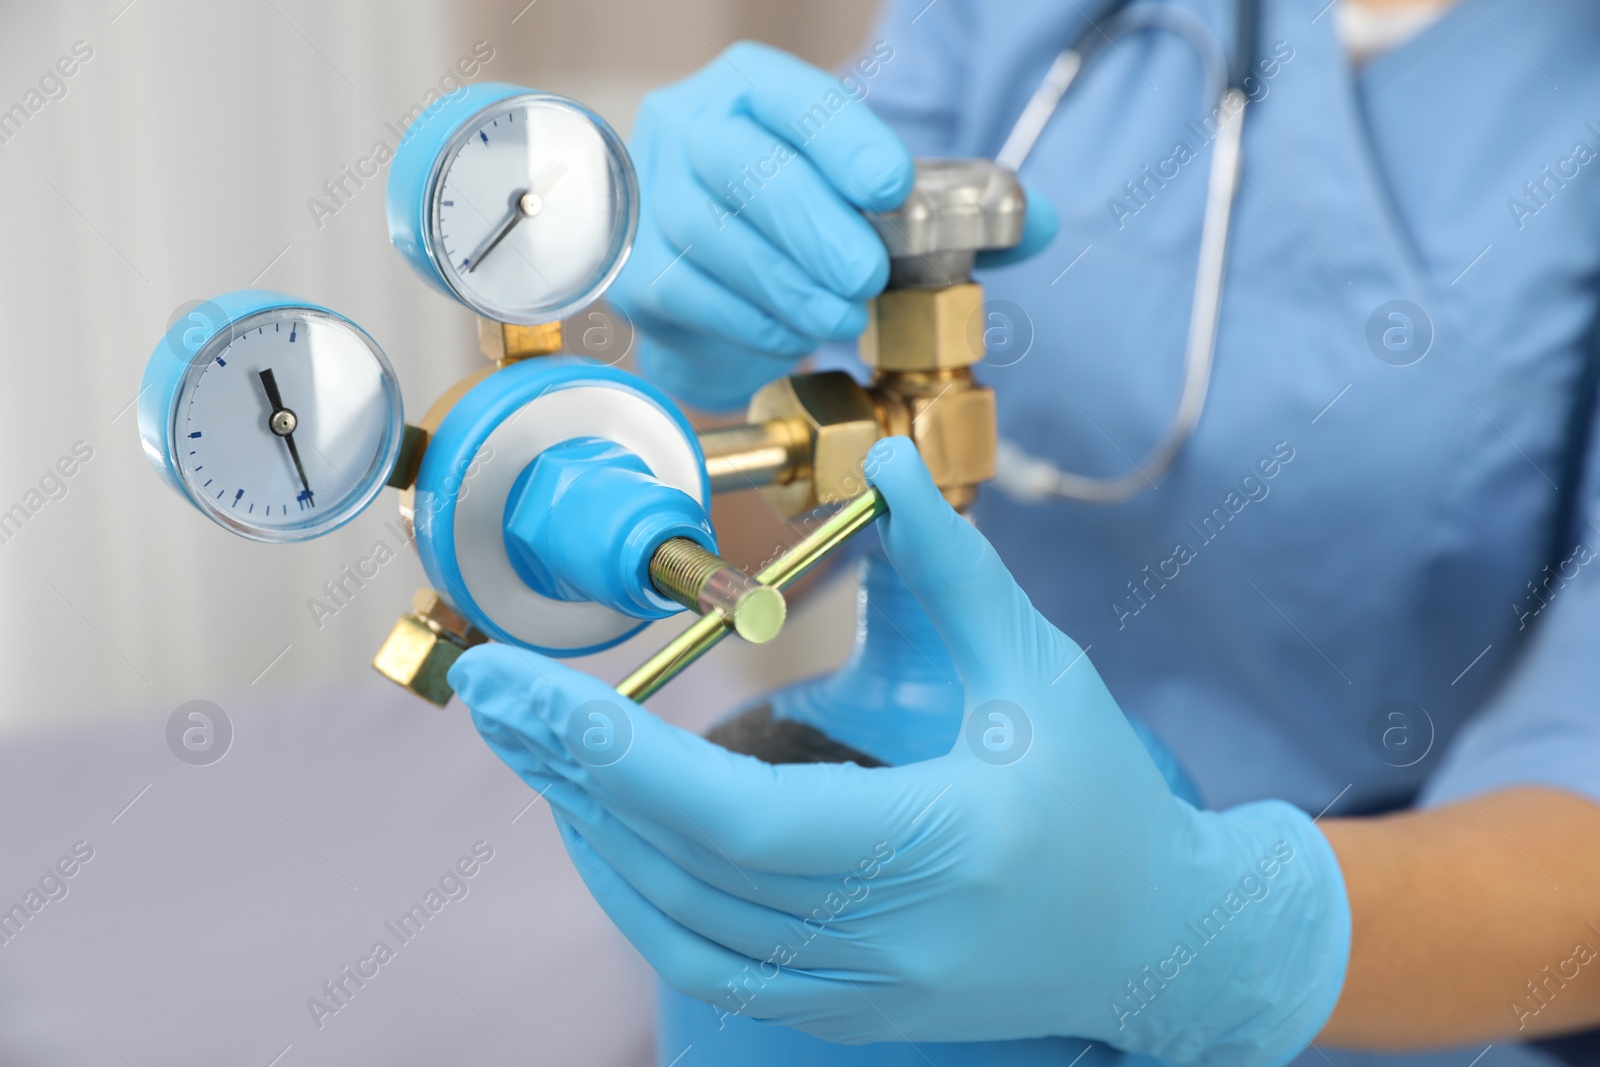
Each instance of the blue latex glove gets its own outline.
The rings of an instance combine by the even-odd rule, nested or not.
[[[487,645],[464,654],[449,675],[491,747],[551,802],[572,857],[595,898],[669,984],[728,1013],[783,1023],[835,1041],[963,1041],[1071,1034],[1180,1064],[1277,1065],[1294,1058],[1327,1021],[1342,986],[1351,929],[1343,882],[1332,850],[1305,813],[1275,800],[1209,813],[1177,800],[1082,651],[1034,610],[986,540],[941,499],[909,441],[894,437],[876,445],[867,469],[892,509],[880,522],[888,557],[928,613],[957,663],[966,692],[969,728],[949,755],[918,764],[866,770],[851,764],[769,766],[667,725],[596,680],[531,653]]]
[[[889,276],[886,251],[861,211],[893,209],[905,201],[914,180],[912,157],[895,133],[837,78],[766,45],[742,41],[693,76],[649,95],[640,107],[630,148],[641,186],[641,217],[631,259],[607,295],[640,331],[639,366],[647,376],[689,403],[712,410],[739,407],[760,385],[791,372],[793,363],[826,342],[850,340],[866,328],[866,301],[881,292]],[[1054,235],[1057,217],[1048,204],[1033,198],[1023,247],[983,263],[997,266],[1042,249]]]

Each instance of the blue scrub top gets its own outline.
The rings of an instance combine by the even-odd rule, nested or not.
[[[975,516],[1039,609],[1085,647],[1117,698],[1176,749],[1214,808],[1270,796],[1336,815],[1445,803],[1514,785],[1552,786],[1600,800],[1600,463],[1593,440],[1583,485],[1567,487],[1568,418],[1596,327],[1600,205],[1600,7],[1589,0],[1463,0],[1419,36],[1353,74],[1322,0],[1265,0],[1213,384],[1198,431],[1160,486],[1125,504],[1024,503],[986,487]],[[978,370],[998,394],[1002,436],[1065,470],[1109,477],[1127,472],[1164,433],[1178,400],[1209,154],[1197,60],[1181,39],[1155,33],[1121,41],[1084,71],[1020,173],[1060,210],[1062,233],[1045,255],[981,279],[1030,331]],[[896,0],[876,32],[878,64],[865,98],[921,156],[993,156],[1059,49],[1077,37],[1101,3]],[[1578,492],[1578,523],[1546,572],[1561,493]],[[1231,41],[1232,0],[1180,0]],[[1480,1067],[1546,1060],[1497,1046]],[[1339,1063],[1436,1061],[1338,1056]]]

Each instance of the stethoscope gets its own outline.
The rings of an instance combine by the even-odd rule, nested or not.
[[[1187,40],[1200,58],[1207,99],[1216,99],[1215,132],[1186,347],[1183,387],[1174,417],[1161,441],[1131,473],[1107,480],[1066,472],[1001,440],[997,481],[1012,497],[1036,501],[1054,496],[1094,503],[1119,503],[1133,498],[1168,472],[1195,429],[1204,408],[1214,361],[1232,214],[1242,176],[1241,140],[1248,97],[1244,84],[1253,60],[1259,0],[1238,0],[1237,37],[1231,65],[1222,42],[1204,21],[1189,11],[1164,3],[1129,6],[1127,0],[1121,0],[1058,56],[1019,117],[995,160],[1014,171],[1019,170],[1085,65],[1121,37],[1146,30],[1168,30]]]

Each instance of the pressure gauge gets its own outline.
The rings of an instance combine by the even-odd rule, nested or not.
[[[301,541],[329,532],[358,514],[381,491],[396,461],[403,431],[401,395],[395,374],[381,349],[359,326],[332,311],[271,291],[240,291],[198,305],[172,326],[151,356],[139,400],[139,425],[145,451],[160,474],[210,519],[243,537],[270,542]]]
[[[386,192],[391,240],[425,279],[485,317],[510,324],[535,325],[559,321],[590,303],[609,285],[626,261],[638,220],[638,184],[624,144],[608,124],[576,101],[507,84],[483,83],[442,101],[416,119],[396,152]]]

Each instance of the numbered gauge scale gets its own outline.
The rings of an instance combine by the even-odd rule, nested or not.
[[[559,321],[589,304],[610,284],[625,263],[637,222],[638,190],[625,147],[608,124],[572,100],[511,85],[490,83],[475,86],[412,125],[392,164],[387,200],[391,240],[426,280],[484,316],[503,323],[537,325]]]
[[[249,539],[273,542],[301,541],[324,534],[357,515],[380,492],[397,457],[404,425],[398,380],[382,350],[361,328],[334,312],[265,290],[230,293],[191,309],[167,332],[147,367],[139,404],[139,425],[145,450],[164,478],[213,521]]]

